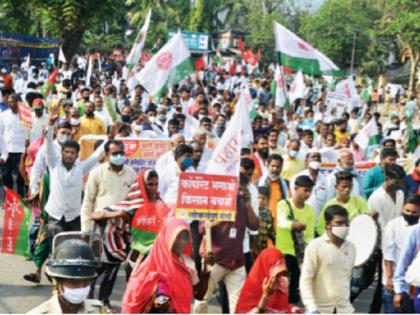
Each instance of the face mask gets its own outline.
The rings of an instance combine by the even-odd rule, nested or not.
[[[160,114],[161,115],[157,115],[157,119],[162,122],[165,121],[166,121],[166,115]]]
[[[118,166],[120,166],[124,164],[126,160],[126,157],[123,155],[120,154],[116,155],[111,155],[109,159],[111,164]]]
[[[345,133],[347,130],[347,128],[342,128],[339,130],[343,133]]]
[[[290,149],[289,153],[288,153],[291,158],[296,158],[298,155],[299,151],[291,150]]]
[[[88,117],[93,117],[94,116],[94,112],[85,112],[85,115]]]
[[[347,236],[349,231],[349,227],[347,226],[333,226],[331,232],[337,237],[344,240]]]
[[[182,163],[185,168],[186,169],[190,167],[190,165],[191,167],[193,163],[193,159],[191,158],[186,158],[188,159],[184,159]]]
[[[81,121],[80,118],[71,118],[70,120],[70,124],[74,126],[76,126],[80,125]]]
[[[200,120],[205,117],[208,117],[205,115],[200,114],[199,116],[198,114],[198,120]]]
[[[64,144],[67,141],[71,139],[71,137],[70,136],[65,134],[62,134],[57,136],[57,140],[60,144]]]
[[[279,179],[280,177],[280,175],[278,174],[270,174],[268,175],[270,179],[270,180],[275,181]]]
[[[317,161],[312,161],[308,163],[309,168],[310,168],[314,170],[319,170],[321,165],[321,163]]]
[[[76,289],[64,287],[64,291],[62,294],[65,300],[72,304],[79,304],[85,301],[87,298],[90,291],[90,286],[88,286],[84,288],[76,288]]]
[[[152,122],[152,125],[155,121],[156,117],[154,116],[149,116],[149,120],[151,124]]]
[[[418,223],[419,219],[419,217],[414,215],[410,215],[403,213],[402,215],[405,220],[408,224],[409,225],[414,225]]]
[[[123,122],[128,123],[130,120],[130,116],[128,115],[121,115],[121,118]]]
[[[83,97],[84,101],[89,101],[89,96],[85,97]]]
[[[350,172],[353,170],[353,166],[348,166],[341,168],[345,171]]]

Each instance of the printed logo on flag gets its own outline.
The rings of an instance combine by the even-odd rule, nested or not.
[[[156,63],[159,69],[164,70],[169,70],[171,66],[173,57],[171,53],[169,52],[165,52],[163,53],[157,57]]]

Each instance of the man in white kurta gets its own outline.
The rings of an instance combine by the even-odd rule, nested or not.
[[[353,243],[346,241],[345,238],[348,232],[348,215],[346,210],[342,207],[338,205],[334,205],[327,208],[325,212],[325,217],[327,224],[326,233],[310,242],[305,251],[300,280],[301,297],[307,311],[311,313],[334,313],[353,313],[354,309],[350,302],[350,286],[352,270],[356,255],[356,250]]]

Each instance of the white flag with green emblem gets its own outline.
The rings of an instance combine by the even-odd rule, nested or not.
[[[126,64],[125,67],[126,67],[128,71],[127,73],[131,72],[135,67],[141,57],[141,53],[144,46],[145,41],[150,22],[151,16],[151,9],[149,9],[145,21],[136,38],[133,46],[126,60]]]
[[[276,46],[276,50],[279,64],[285,66],[289,67],[296,71],[300,70],[306,74],[319,75],[330,73],[336,73],[339,69],[331,60],[288,29],[276,22],[274,22],[274,30]]]
[[[161,94],[163,90],[165,90],[178,83],[186,77],[194,72],[194,65],[191,59],[191,55],[183,39],[181,32],[178,32],[175,36],[170,39],[148,62],[140,72],[136,74],[136,79],[147,91],[151,95],[156,95]]]

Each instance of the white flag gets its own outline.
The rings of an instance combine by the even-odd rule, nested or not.
[[[150,95],[154,95],[162,89],[168,80],[169,76],[174,77],[178,77],[182,75],[185,77],[194,71],[194,70],[189,63],[183,62],[190,59],[190,52],[185,43],[181,32],[178,32],[175,36],[170,39],[147,63],[143,69],[135,76],[139,84],[143,86]]]
[[[367,148],[372,137],[378,134],[378,127],[375,118],[371,118],[371,120],[361,129],[357,135],[354,140],[363,150]]]
[[[88,69],[87,68],[86,81],[86,86],[89,87],[90,87],[90,83],[93,70],[93,59],[92,61],[93,57],[91,56],[89,56]]]
[[[296,70],[300,70],[307,74],[320,75],[330,72],[340,70],[331,60],[288,29],[278,23],[274,22],[274,31],[276,44],[275,44],[278,57],[278,63]]]
[[[62,62],[63,63],[67,63],[65,56],[63,52],[62,47],[60,47],[59,52],[58,60]]]
[[[136,65],[140,59],[141,57],[142,50],[144,46],[145,41],[149,26],[151,18],[151,14],[152,12],[150,8],[147,14],[145,21],[136,38],[130,53],[127,58],[125,67],[123,67],[127,69],[123,72],[123,77],[126,81],[130,72],[133,71]]]
[[[279,107],[284,107],[287,102],[287,93],[286,95],[287,88],[285,78],[282,67],[278,65],[277,66],[275,72],[274,82],[275,86],[275,105]]]
[[[238,176],[240,167],[240,155],[242,138],[249,137],[249,129],[251,129],[251,136],[252,134],[252,129],[246,125],[251,123],[250,122],[248,114],[248,104],[252,100],[248,93],[242,91],[240,97],[235,109],[235,112],[230,121],[226,129],[213,152],[212,157],[207,166],[206,173],[211,174],[233,176]]]
[[[340,81],[336,86],[335,93],[339,94],[350,100],[355,98],[356,96],[357,98],[357,91],[352,77],[351,76],[346,79]]]
[[[298,71],[291,85],[290,90],[290,103],[293,104],[296,99],[302,98],[304,97],[306,88],[304,80],[303,73],[300,71]]]

